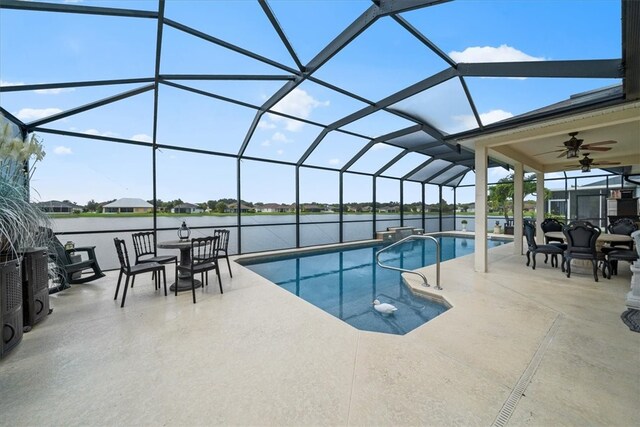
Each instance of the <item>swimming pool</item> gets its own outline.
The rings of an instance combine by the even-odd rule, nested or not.
[[[446,311],[448,307],[440,303],[414,295],[403,283],[399,272],[378,267],[375,261],[375,255],[384,245],[374,245],[365,247],[342,249],[337,248],[329,252],[271,257],[267,259],[241,260],[241,264],[294,294],[360,330],[379,332],[403,335]],[[408,242],[381,255],[381,260],[384,264],[407,269],[415,269],[435,263],[435,242],[420,239]],[[442,261],[470,254],[474,252],[474,239],[440,235],[441,257]],[[398,309],[393,315],[380,314],[374,309],[372,303],[374,299],[395,305]],[[489,247],[500,245],[501,241],[489,240]],[[435,285],[435,278],[429,278],[430,284]],[[446,280],[441,284],[446,287]]]

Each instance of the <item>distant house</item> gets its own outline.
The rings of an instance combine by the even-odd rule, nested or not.
[[[35,206],[44,212],[49,213],[60,213],[71,214],[77,212],[82,212],[83,207],[72,203],[63,201],[52,200],[43,202],[35,203]]]
[[[382,213],[398,213],[399,211],[399,206],[383,206],[379,208],[379,212]]]
[[[229,204],[225,210],[226,213],[237,213],[238,211],[238,204],[236,203],[231,203],[233,204]],[[240,206],[240,212],[242,213],[246,213],[250,212],[255,211],[252,207],[242,204]]]
[[[172,214],[173,213],[184,214],[203,213],[205,211],[196,205],[189,203],[184,203],[178,205],[171,209]]]
[[[255,207],[256,212],[287,212],[291,209],[289,205],[273,203],[268,203],[266,204],[260,205],[256,205],[256,209]]]
[[[301,211],[308,212],[321,212],[325,210],[325,206],[314,204],[305,204],[301,206]]]
[[[148,213],[153,211],[153,205],[152,205],[144,200],[136,198],[122,198],[110,203],[103,206],[103,213]]]

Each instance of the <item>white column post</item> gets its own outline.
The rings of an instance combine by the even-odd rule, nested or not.
[[[475,256],[474,266],[476,272],[487,272],[487,178],[488,156],[488,149],[484,146],[476,146],[475,149],[475,247],[474,258]]]
[[[536,242],[539,244],[544,244],[544,236],[541,228],[541,224],[544,220],[544,173],[540,172],[536,172],[536,230]]]
[[[523,248],[523,173],[524,171],[523,164],[519,162],[514,162],[514,196],[513,200],[514,216],[514,254],[521,255]]]

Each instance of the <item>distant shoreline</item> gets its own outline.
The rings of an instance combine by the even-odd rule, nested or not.
[[[74,218],[102,218],[148,217],[152,217],[153,213],[48,213],[49,217],[57,219]],[[237,213],[164,213],[157,213],[157,217],[234,217],[238,215]],[[295,215],[295,212],[248,212],[239,214],[242,216],[288,216]],[[300,212],[300,215],[334,215],[339,214],[339,212]],[[343,215],[372,215],[372,212],[343,212]],[[376,212],[376,215],[400,215],[400,212]],[[434,212],[425,213],[425,217],[438,217],[440,213]],[[456,213],[456,217],[474,217],[474,214],[464,214]],[[403,215],[421,215],[421,213],[404,211]],[[454,212],[445,212],[442,216],[452,216]]]

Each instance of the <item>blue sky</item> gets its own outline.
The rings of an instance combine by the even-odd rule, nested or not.
[[[457,1],[406,13],[401,16],[458,62],[533,60],[607,59],[620,57],[620,1],[498,1]],[[4,86],[72,81],[150,77],[154,76],[156,22],[152,20],[5,10],[0,10],[0,83]],[[41,133],[48,154],[33,176],[34,195],[41,200],[68,199],[84,205],[91,198],[99,201],[124,197],[152,198],[151,176],[151,151],[147,148]],[[391,18],[382,18],[313,74],[374,102],[446,68],[447,64],[405,31]],[[164,86],[159,90],[158,143],[237,154],[256,110]],[[295,64],[256,1],[168,1],[165,16],[295,69]],[[484,124],[497,121],[565,99],[572,94],[620,82],[609,79],[537,79],[467,78],[467,83]],[[225,157],[202,156],[165,149],[158,152],[158,198],[197,202],[236,195],[236,159]],[[275,1],[268,2],[301,61],[305,64],[372,3],[368,1]],[[287,75],[286,71],[267,65],[165,26],[161,72],[167,74],[256,74]],[[153,94],[152,90],[130,98],[48,124],[48,128],[150,142],[153,134]],[[0,93],[0,105],[26,123],[142,86],[143,84]],[[319,127],[265,113],[247,147],[246,156],[296,162],[321,131]],[[476,127],[458,81],[450,80],[400,104],[397,108],[415,112],[443,131],[451,133]],[[327,125],[366,105],[307,80],[274,108],[279,112]],[[242,196],[244,200],[289,203],[295,201],[294,167],[242,160]],[[259,106],[281,87],[283,81],[180,81],[179,83]],[[369,139],[331,132],[305,163],[322,167],[341,168]],[[335,172],[302,169],[301,178],[302,201],[338,202],[338,178]],[[345,129],[372,138],[412,124],[384,111],[350,124]],[[398,148],[379,143],[351,169],[359,171],[376,170],[399,152]],[[358,177],[345,178],[345,201],[370,201],[371,184]],[[67,3],[155,10],[156,1],[73,1]],[[378,184],[378,201],[399,200],[399,182],[385,179]],[[428,158],[409,156],[389,172],[400,177]],[[507,171],[491,170],[490,179],[499,180]],[[472,199],[472,192],[461,191],[457,200]],[[419,194],[410,188],[408,202],[419,200]],[[437,192],[428,191],[427,202],[437,201]]]

